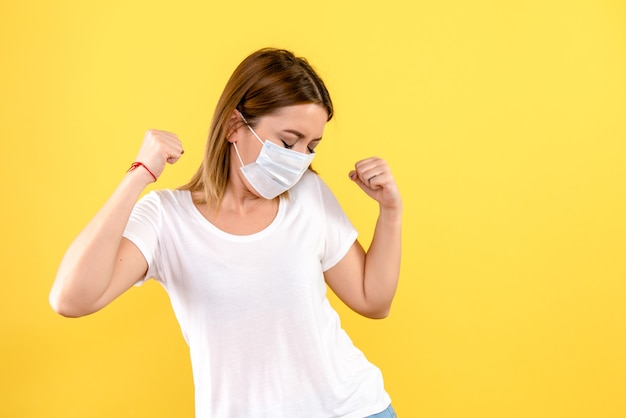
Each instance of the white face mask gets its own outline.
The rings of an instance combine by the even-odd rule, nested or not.
[[[262,196],[267,199],[272,199],[294,186],[300,179],[311,163],[315,154],[305,154],[285,148],[275,144],[268,140],[263,141],[247,123],[244,118],[244,121],[252,133],[263,145],[259,155],[255,162],[245,165],[239,153],[236,143],[233,143],[236,152],[242,166],[240,168],[245,177],[252,187]]]

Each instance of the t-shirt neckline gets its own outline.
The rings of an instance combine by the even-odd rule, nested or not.
[[[210,222],[199,210],[194,203],[190,190],[184,190],[185,203],[192,215],[199,223],[203,227],[213,234],[225,239],[242,242],[253,241],[264,237],[272,232],[280,223],[284,216],[287,203],[287,199],[282,196],[279,197],[279,201],[278,210],[275,217],[266,227],[259,231],[251,234],[243,235],[238,235],[229,233],[219,228]]]

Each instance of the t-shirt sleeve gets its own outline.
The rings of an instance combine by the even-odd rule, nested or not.
[[[162,215],[160,199],[155,191],[149,193],[142,198],[135,204],[124,232],[123,236],[132,242],[140,251],[148,264],[148,270],[146,276],[137,282],[136,285],[140,285],[148,279],[153,277],[158,279],[157,268],[155,260],[157,260],[158,242],[159,233]]]
[[[318,177],[319,188],[325,217],[324,228],[325,243],[322,260],[322,270],[326,271],[335,265],[343,258],[354,243],[358,235],[357,231],[354,227],[341,207],[335,196],[325,183]]]

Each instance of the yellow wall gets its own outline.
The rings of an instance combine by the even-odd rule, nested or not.
[[[76,321],[55,316],[46,298],[57,267],[69,242],[104,201],[133,160],[146,128],[176,131],[185,143],[185,157],[159,180],[157,187],[174,187],[186,181],[198,166],[213,106],[228,76],[243,56],[262,46],[283,46],[309,58],[327,82],[336,103],[338,118],[329,125],[315,165],[336,193],[366,242],[371,236],[376,209],[346,177],[352,163],[375,153],[391,163],[405,199],[404,259],[401,284],[391,317],[381,322],[361,319],[335,302],[356,344],[384,371],[388,389],[401,418],[626,417],[626,123],[626,7],[623,1],[576,0],[507,2],[494,0],[347,2],[328,0],[312,2],[276,1],[3,1],[0,5],[0,174],[2,179],[0,333],[0,417],[192,417],[193,397],[188,354],[163,290],[154,283],[134,289],[100,313]]]

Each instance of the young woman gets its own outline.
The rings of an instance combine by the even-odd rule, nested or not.
[[[350,418],[395,417],[380,371],[352,344],[326,297],[326,284],[352,309],[367,317],[382,318],[388,315],[398,282],[401,248],[401,197],[388,165],[379,157],[358,161],[348,175],[366,194],[378,202],[380,210],[373,239],[367,253],[358,242],[356,232],[326,184],[309,168],[326,123],[333,117],[333,106],[325,85],[306,60],[284,50],[262,49],[248,56],[235,70],[217,104],[202,164],[190,182],[179,189],[150,192],[137,202],[144,188],[159,177],[167,164],[175,164],[185,151],[176,134],[155,130],[147,131],[136,160],[108,201],[72,243],[61,264],[50,295],[51,306],[62,316],[77,317],[98,311],[132,286],[152,277],[161,283],[167,291],[192,357],[197,417]]]

